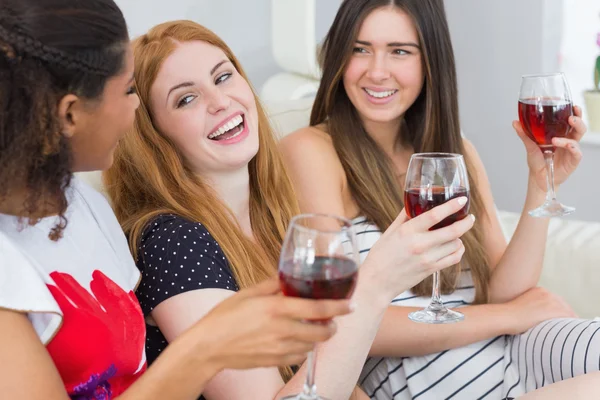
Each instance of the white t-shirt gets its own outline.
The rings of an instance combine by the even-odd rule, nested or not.
[[[0,214],[0,308],[26,313],[40,339],[50,353],[70,395],[79,395],[86,399],[111,398],[121,393],[145,370],[145,328],[143,315],[134,294],[140,275],[130,254],[126,239],[107,201],[90,187],[74,178],[67,193],[69,204],[66,215],[68,223],[60,241],[51,241],[47,236],[58,220],[55,216],[45,218],[34,226],[19,223],[17,217]]]

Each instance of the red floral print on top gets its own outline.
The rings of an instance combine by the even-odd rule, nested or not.
[[[108,400],[119,395],[131,385],[146,369],[144,352],[145,340],[145,326],[143,314],[133,291],[126,292],[118,285],[100,271],[94,270],[90,284],[91,293],[83,287],[70,274],[55,272],[49,274],[55,284],[48,287],[63,313],[63,323],[57,334],[47,346],[49,352],[63,380],[66,389],[72,399],[83,400]]]

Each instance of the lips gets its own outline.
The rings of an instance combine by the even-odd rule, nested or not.
[[[243,114],[239,113],[228,118],[215,129],[212,132],[208,137],[209,139],[217,141],[226,140],[234,138],[239,135],[244,131],[245,123],[245,119]]]
[[[397,92],[398,90],[394,89],[388,90],[375,90],[367,88],[363,88],[364,91],[369,95],[375,98],[379,99],[383,99],[391,96]]]

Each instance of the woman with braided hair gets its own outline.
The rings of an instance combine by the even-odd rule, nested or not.
[[[0,398],[5,399],[190,399],[199,396],[207,380],[224,368],[241,369],[299,363],[314,343],[328,339],[335,331],[333,324],[313,325],[302,320],[327,319],[350,312],[348,301],[315,301],[278,296],[278,284],[272,280],[242,291],[219,305],[170,344],[152,366],[146,369],[144,316],[133,293],[140,277],[120,227],[105,198],[72,177],[74,172],[105,169],[111,165],[113,152],[121,136],[131,127],[139,101],[133,86],[133,59],[124,18],[113,0],[0,0],[0,328]]]

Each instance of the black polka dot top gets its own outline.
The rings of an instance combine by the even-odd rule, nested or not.
[[[136,293],[145,316],[149,315],[157,305],[173,296],[189,291],[215,288],[235,291],[239,290],[223,251],[203,225],[171,214],[165,214],[158,217],[148,225],[143,234],[138,253],[137,266],[141,272],[142,278]],[[146,354],[149,366],[167,346],[167,341],[158,328],[147,324]]]

